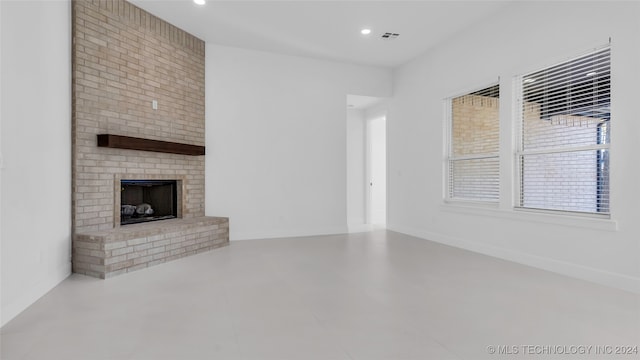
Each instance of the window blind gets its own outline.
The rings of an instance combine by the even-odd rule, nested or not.
[[[499,144],[499,86],[496,85],[450,99],[450,132],[448,162],[448,198],[453,199],[497,202],[499,195],[499,158],[498,154]]]
[[[609,214],[609,154],[611,119],[610,112],[610,48],[606,47],[564,63],[525,75],[522,79],[521,135],[518,155],[520,178],[520,193],[519,206],[527,208]]]

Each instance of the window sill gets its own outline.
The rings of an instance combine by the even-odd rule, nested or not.
[[[494,206],[487,206],[487,204],[465,203],[445,202],[440,207],[442,211],[461,214],[493,217],[512,220],[528,222],[534,222],[597,230],[614,232],[618,230],[617,222],[614,220],[597,216],[583,215],[585,216],[567,214],[549,213],[543,211],[524,209],[500,209]]]

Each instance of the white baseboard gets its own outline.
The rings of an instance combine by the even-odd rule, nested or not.
[[[640,278],[633,277],[623,274],[615,273],[581,265],[512,250],[453,237],[418,229],[397,225],[387,225],[388,230],[397,232],[451,246],[510,261],[549,271],[615,288],[640,294]]]
[[[230,241],[252,240],[259,239],[285,238],[292,237],[302,237],[324,235],[331,235],[347,233],[347,226],[337,226],[335,227],[312,228],[298,229],[284,229],[249,232],[237,231],[231,230]]]
[[[1,326],[3,326],[29,307],[51,290],[71,275],[71,263],[65,263],[57,268],[55,271],[48,273],[43,279],[16,300],[8,304],[2,304],[2,313]]]

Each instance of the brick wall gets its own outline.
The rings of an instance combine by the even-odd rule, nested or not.
[[[607,180],[598,178],[597,150],[535,155],[528,155],[521,167],[523,175],[521,185],[525,194],[521,200],[524,207],[595,212],[599,201],[598,183]],[[497,153],[499,145],[498,98],[473,95],[466,95],[452,99],[452,152],[454,156]],[[539,150],[569,146],[589,146],[597,144],[599,119],[581,116],[561,115],[555,116],[550,119],[541,119],[540,104],[527,102],[524,106],[523,121],[523,129],[526,135],[524,145],[524,150]],[[497,199],[498,191],[498,159],[456,161],[449,166],[454,180],[450,185],[452,197],[483,200]]]
[[[497,154],[499,150],[499,98],[475,95],[466,95],[452,99],[452,134],[451,145],[452,155],[456,157],[483,154]],[[468,160],[458,160],[450,164],[451,177],[453,181],[449,186],[451,198],[482,200],[497,200],[499,192],[499,159],[491,158]]]
[[[524,195],[521,200],[524,207],[593,212],[597,211],[598,197],[598,179],[597,154],[596,150],[561,153],[534,155],[527,156],[521,165],[523,174],[522,181]],[[599,119],[581,116],[562,115],[554,116],[550,119],[541,119],[540,105],[535,103],[524,104],[523,129],[526,135],[524,145],[525,150],[538,150],[571,146],[591,146],[597,144]]]
[[[123,0],[86,0],[73,2],[73,220],[74,231],[101,230],[120,226],[113,215],[120,211],[116,208],[115,179],[128,177],[149,178],[183,179],[183,193],[182,216],[186,218],[204,216],[204,157],[104,148],[98,148],[96,134],[105,133],[200,145],[204,145],[204,93],[204,42]],[[152,100],[158,100],[158,110],[152,110]]]
[[[452,99],[452,151],[454,156],[462,156],[476,154],[484,154],[497,153],[499,148],[499,98],[475,95],[466,95]]]

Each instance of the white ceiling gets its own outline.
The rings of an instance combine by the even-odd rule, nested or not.
[[[128,0],[143,9],[208,42],[229,46],[247,48],[271,52],[368,65],[391,67],[400,65],[425,52],[442,41],[508,5],[512,1],[398,1],[394,0],[380,1],[271,1],[267,0],[255,1],[220,1],[208,0],[206,5],[198,6],[191,0]],[[400,33],[399,37],[393,40],[381,40],[380,36],[385,32]],[[367,37],[360,34],[360,30],[366,27],[373,30]]]

